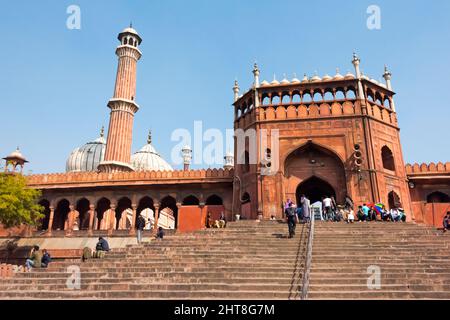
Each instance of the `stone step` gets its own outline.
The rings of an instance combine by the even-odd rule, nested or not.
[[[181,291],[253,291],[282,291],[289,292],[289,290],[300,291],[301,287],[297,284],[292,285],[288,284],[276,284],[272,283],[264,284],[259,283],[253,284],[239,284],[219,283],[215,284],[193,283],[154,283],[150,282],[146,283],[105,283],[99,284],[95,283],[89,284],[85,284],[82,282],[79,291],[114,291],[118,290],[135,291],[168,291],[172,292]],[[14,290],[39,291],[48,291],[52,290],[59,291],[71,291],[74,289],[69,289],[65,283],[63,284],[36,284],[30,285],[26,284],[4,285],[0,285],[3,292]],[[0,297],[2,296],[0,291]]]
[[[35,292],[25,291],[9,291],[7,294],[0,292],[0,299],[8,298],[9,299],[19,299],[23,300],[32,299],[87,299],[93,300],[98,299],[111,299],[118,300],[141,299],[166,300],[286,300],[290,299],[297,300],[301,297],[299,292],[269,291],[213,291],[208,290],[204,291],[131,291],[126,290],[122,291],[117,290],[115,291],[110,290],[106,291],[85,291],[81,292],[75,291],[58,291],[52,290],[50,291],[41,291]]]
[[[428,291],[402,291],[380,290],[374,290],[370,292],[366,291],[347,291],[339,290],[337,291],[311,291],[308,295],[308,299],[315,300],[385,300],[410,300],[439,299],[450,300],[450,292]]]

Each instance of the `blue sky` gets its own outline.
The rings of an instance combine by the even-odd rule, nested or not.
[[[252,63],[257,59],[264,79],[271,80],[275,72],[279,80],[286,74],[333,74],[338,66],[344,72],[352,70],[351,55],[355,49],[361,58],[363,72],[376,79],[381,79],[384,64],[388,64],[392,72],[405,162],[450,161],[449,131],[450,107],[446,104],[450,90],[450,2],[446,0],[420,1],[367,1],[361,0],[331,1],[213,0],[115,1],[25,1],[2,1],[0,11],[1,48],[0,53],[0,153],[5,156],[19,146],[30,161],[27,169],[35,173],[64,172],[66,159],[72,149],[96,138],[103,124],[107,128],[109,113],[106,104],[113,94],[117,61],[114,51],[117,44],[116,35],[131,22],[143,38],[142,47],[143,57],[138,66],[137,101],[142,108],[135,117],[133,151],[145,144],[148,128],[153,130],[153,142],[158,151],[169,161],[171,149],[177,143],[169,141],[172,131],[178,128],[192,129],[194,120],[203,120],[203,128],[232,128],[232,84],[237,76],[242,89],[250,88]],[[373,3],[381,7],[382,30],[370,30],[366,27],[367,7]],[[73,3],[81,7],[81,30],[66,29],[67,7]]]

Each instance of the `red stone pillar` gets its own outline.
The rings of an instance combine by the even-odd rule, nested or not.
[[[110,211],[108,215],[109,216],[107,229],[108,231],[108,236],[110,236],[112,235],[117,223],[116,218],[116,204],[110,204]]]
[[[156,233],[158,229],[159,212],[159,205],[156,204],[154,205],[155,209],[155,219],[154,232],[156,235]]]
[[[89,220],[88,235],[91,236],[93,235],[93,229],[95,213],[95,207],[94,205],[90,205],[89,208]]]
[[[177,212],[176,217],[174,216],[175,220],[175,231],[177,230],[179,226],[178,227],[179,217],[180,210],[182,206],[181,202],[176,204],[177,208]],[[173,214],[175,215],[175,213]]]
[[[129,232],[130,235],[135,235],[136,233],[135,226],[137,211],[137,206],[136,204],[132,204],[133,215],[132,216],[132,220]]]
[[[54,216],[54,211],[55,211],[54,207],[50,206],[50,213],[48,227],[47,232],[47,236],[51,236],[52,235],[52,231]]]

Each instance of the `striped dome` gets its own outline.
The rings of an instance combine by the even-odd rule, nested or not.
[[[173,168],[158,154],[153,146],[149,142],[147,145],[131,156],[131,163],[133,167],[136,171],[173,171]]]
[[[73,150],[68,159],[66,163],[66,172],[88,172],[97,171],[97,168],[100,162],[104,160],[105,151],[106,147],[106,141],[102,134],[99,138],[80,147]]]

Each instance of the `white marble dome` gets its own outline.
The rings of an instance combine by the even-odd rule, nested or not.
[[[151,144],[151,140],[145,146],[131,156],[131,164],[136,171],[173,171],[174,169],[159,155],[155,149]]]
[[[66,172],[90,172],[97,171],[97,167],[104,158],[106,147],[106,141],[104,137],[102,132],[101,136],[97,139],[82,146],[73,150],[66,162]]]

